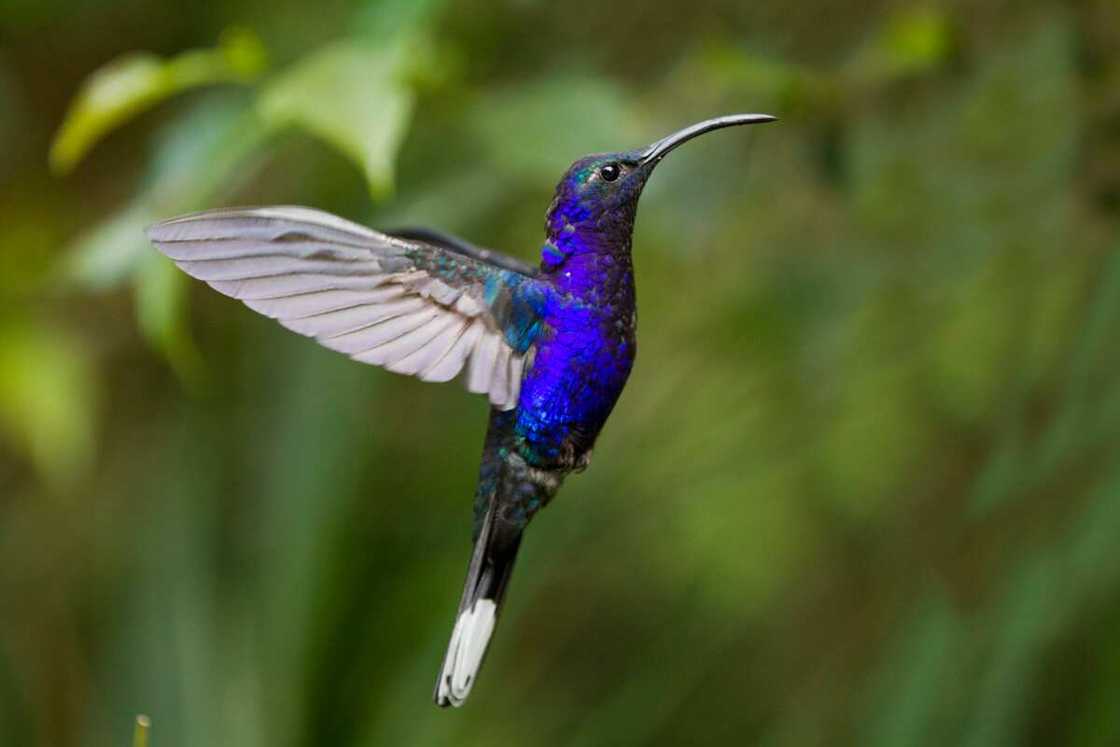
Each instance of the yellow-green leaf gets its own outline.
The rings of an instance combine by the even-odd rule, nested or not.
[[[71,170],[102,137],[140,113],[176,94],[195,87],[224,82],[247,82],[256,78],[265,67],[265,53],[259,39],[247,30],[233,29],[224,33],[218,46],[213,49],[188,51],[166,60],[147,53],[132,53],[108,63],[90,76],[74,101],[52,144],[49,159],[55,173],[65,173]]]
[[[64,486],[79,478],[91,462],[94,449],[95,399],[92,383],[95,379],[85,356],[76,341],[60,329],[32,323],[24,318],[13,318],[0,326],[0,413],[0,435],[26,456],[48,483]]]
[[[414,96],[406,81],[407,71],[402,68],[403,48],[399,46],[385,49],[346,42],[329,46],[301,62],[271,83],[262,93],[259,103],[260,116],[275,126],[297,126],[325,140],[357,163],[363,170],[372,193],[377,196],[386,195],[392,188],[395,160],[413,109]]]
[[[146,236],[146,229],[160,218],[147,203],[134,203],[104,220],[77,240],[62,263],[62,281],[97,291],[106,290],[116,285],[135,271],[139,259],[147,252],[152,251]]]
[[[208,207],[253,169],[244,165],[269,134],[255,113],[240,101],[215,103],[203,101],[179,118],[156,142],[148,189],[127,205],[108,215],[76,239],[66,253],[60,267],[60,282],[95,291],[103,291],[117,286],[138,272],[144,257],[155,253],[146,237],[146,227],[177,213]]]
[[[175,372],[185,384],[195,385],[199,382],[202,371],[201,357],[187,328],[187,297],[189,277],[176,268],[171,261],[153,251],[146,256],[140,267],[135,280],[136,311],[139,327],[151,344],[165,355]]]

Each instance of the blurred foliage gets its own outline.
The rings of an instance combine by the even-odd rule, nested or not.
[[[414,744],[1111,745],[1120,741],[1120,560],[1120,350],[1120,8],[1114,0],[836,4],[641,3],[330,0],[316,5],[239,0],[193,7],[52,0],[0,4],[0,596],[0,744],[68,746],[147,739],[131,714],[152,714],[156,745]],[[635,239],[643,353],[587,474],[574,477],[530,532],[501,631],[468,707],[448,714],[428,702],[469,552],[470,500],[487,412],[480,398],[368,369],[296,337],[178,274],[146,245],[144,227],[171,214],[226,204],[306,203],[379,226],[426,223],[532,258],[555,179],[580,154],[641,145],[695,119],[731,111],[772,111],[780,125],[701,138],[666,160],[644,195]]]
[[[169,97],[198,86],[231,81],[249,81],[256,77],[264,67],[264,53],[259,40],[249,32],[232,29],[223,34],[221,46],[214,50],[185,52],[166,61],[145,53],[129,54],[110,63],[90,76],[74,103],[52,145],[49,160],[56,171],[64,173],[72,169],[97,140],[132,117]]]
[[[262,117],[268,122],[299,125],[320,136],[355,160],[364,170],[372,193],[379,195],[387,191],[392,182],[394,157],[407,128],[413,104],[413,97],[405,82],[402,67],[408,51],[401,45],[387,50],[344,43],[330,46],[310,56],[263,92],[259,107]]]

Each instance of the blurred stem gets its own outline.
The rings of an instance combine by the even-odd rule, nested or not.
[[[133,738],[133,747],[149,747],[149,735],[151,724],[150,718],[142,714],[136,717]]]

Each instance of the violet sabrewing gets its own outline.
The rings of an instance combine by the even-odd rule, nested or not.
[[[704,120],[640,149],[588,156],[573,163],[559,183],[546,218],[546,238],[538,267],[426,228],[381,233],[312,208],[284,207],[218,209],[171,219],[149,228],[150,240],[184,271],[293,330],[358,360],[429,381],[448,381],[463,372],[468,390],[489,395],[491,410],[474,504],[473,550],[454,628],[435,690],[436,704],[461,706],[472,688],[491,637],[523,534],[532,517],[551,500],[567,474],[586,468],[596,439],[627,381],[636,355],[636,308],[631,242],[638,200],[651,172],[667,153],[694,137],[720,128],[774,121],[769,115],[739,114]]]

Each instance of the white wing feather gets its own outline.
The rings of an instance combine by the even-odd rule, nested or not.
[[[515,408],[525,359],[509,346],[481,296],[411,266],[405,254],[416,246],[312,208],[270,207],[210,211],[162,222],[148,231],[154,245],[186,272],[290,329],[358,360],[429,381],[448,381],[467,369],[466,384],[469,391],[487,394],[496,408]]]

